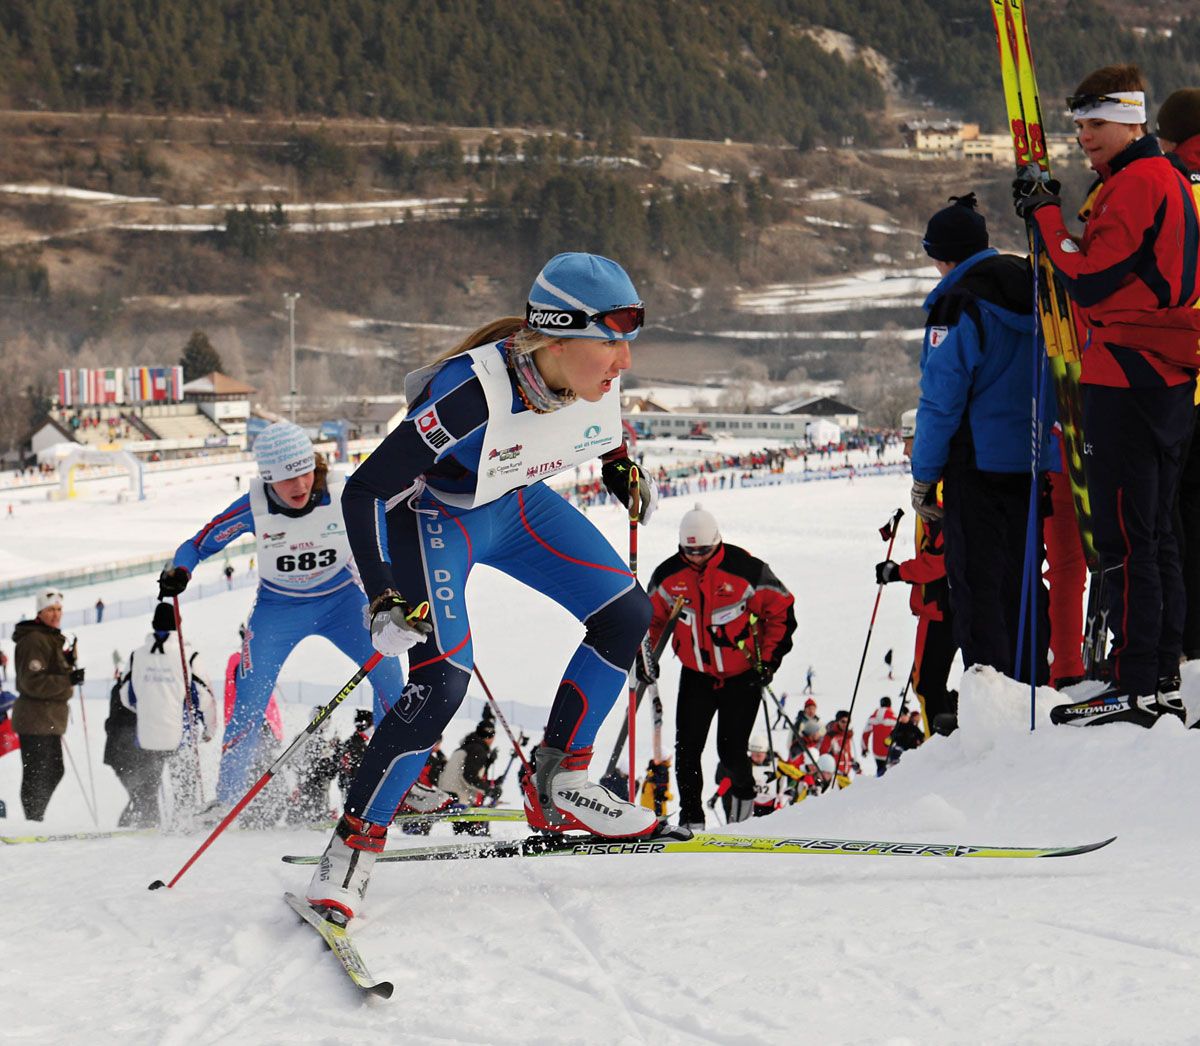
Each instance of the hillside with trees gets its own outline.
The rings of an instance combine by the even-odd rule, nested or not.
[[[516,309],[539,262],[558,249],[592,250],[621,258],[644,291],[652,319],[641,364],[649,376],[845,381],[866,400],[882,375],[894,387],[913,353],[897,332],[921,322],[917,306],[860,301],[839,312],[752,313],[738,303],[754,289],[924,264],[918,243],[925,218],[953,192],[978,191],[998,245],[1020,246],[1002,169],[897,156],[899,111],[979,119],[989,131],[1003,119],[990,12],[984,0],[708,0],[502,0],[290,2],[6,0],[0,17],[0,184],[17,188],[0,194],[0,364],[10,379],[0,403],[12,430],[50,394],[56,366],[169,363],[210,350],[227,371],[256,385],[264,402],[279,402],[286,365],[281,292],[297,293],[298,364],[302,389],[355,394],[396,387],[403,372],[475,324]],[[1063,96],[1084,70],[1111,60],[1141,61],[1159,93],[1200,79],[1200,23],[1184,3],[1162,0],[1143,12],[1072,0],[1037,0],[1030,12],[1044,98]],[[1059,172],[1075,197],[1088,176],[1076,163]],[[1052,102],[1047,117],[1069,122]]]

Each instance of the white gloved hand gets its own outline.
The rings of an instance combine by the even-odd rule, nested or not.
[[[369,609],[371,638],[374,648],[385,656],[398,657],[425,640],[432,630],[432,624],[423,617],[429,608],[424,604],[415,611],[395,592],[387,591],[372,602]]]
[[[643,525],[647,524],[659,504],[659,493],[657,484],[651,477],[639,472],[639,484],[641,497],[639,523]]]

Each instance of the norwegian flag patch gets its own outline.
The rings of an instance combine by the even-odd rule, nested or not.
[[[948,327],[942,326],[934,326],[929,328],[928,333],[929,344],[931,348],[937,347],[945,340],[949,333]]]

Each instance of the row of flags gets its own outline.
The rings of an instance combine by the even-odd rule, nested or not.
[[[111,404],[161,402],[181,402],[183,398],[183,367],[177,366],[145,366],[121,368],[72,368],[58,370],[58,398],[62,407],[79,407]]]

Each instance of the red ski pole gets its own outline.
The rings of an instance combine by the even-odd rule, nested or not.
[[[170,881],[156,880],[150,884],[149,889],[172,888],[203,853],[265,786],[275,774],[297,751],[301,749],[309,738],[381,660],[383,655],[377,651],[362,665],[354,675],[328,703],[320,709],[311,721],[226,815],[199,847],[188,859]],[[429,604],[423,601],[409,615],[409,620],[428,616]]]
[[[527,774],[532,776],[533,771],[520,745],[512,731],[497,701],[490,690],[480,671],[476,665],[473,670],[485,693],[486,697],[496,716],[506,732],[512,744],[515,754],[520,760]]]

